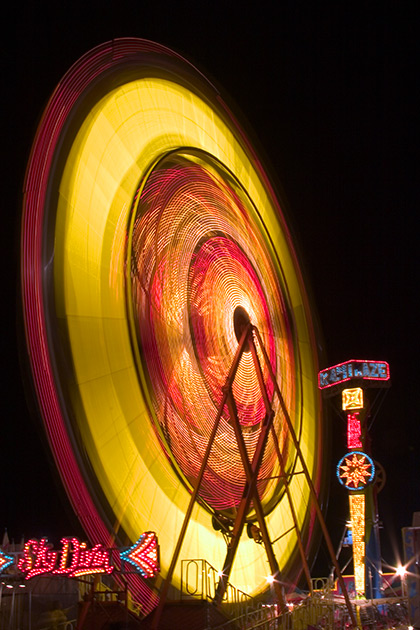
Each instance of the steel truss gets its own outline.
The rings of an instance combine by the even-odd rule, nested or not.
[[[358,626],[319,503],[318,498],[282,395],[258,329],[249,322],[243,330],[233,362],[222,390],[222,397],[194,489],[192,493],[167,575],[160,592],[159,603],[155,611],[152,624],[152,630],[157,630],[162,612],[191,516],[194,505],[197,500],[212,447],[225,406],[228,410],[237,441],[238,447],[246,477],[246,482],[236,515],[233,527],[227,537],[227,552],[222,573],[215,593],[214,604],[220,607],[227,588],[230,575],[251,502],[255,511],[271,573],[274,579],[273,584],[275,594],[282,613],[286,610],[285,594],[280,581],[280,571],[266,524],[263,510],[257,487],[258,476],[269,434],[272,433],[276,452],[296,533],[298,547],[310,593],[312,593],[312,582],[301,535],[289,487],[289,482],[273,425],[274,412],[270,403],[255,343],[256,340],[260,348],[278,399],[304,475],[306,479],[325,541],[339,581],[353,626]],[[251,461],[249,460],[232,390],[238,367],[243,353],[251,351],[254,365],[265,407],[265,414],[256,448]]]

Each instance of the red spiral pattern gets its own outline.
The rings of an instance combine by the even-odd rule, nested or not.
[[[165,440],[167,450],[187,479],[193,484],[198,473],[222,396],[222,389],[238,346],[234,325],[234,310],[241,306],[261,333],[271,364],[281,381],[287,404],[293,404],[295,361],[285,298],[268,251],[269,244],[247,197],[229,175],[207,158],[184,156],[169,157],[152,171],[140,195],[133,226],[131,255],[133,310],[142,369],[148,379],[152,402],[151,412]],[[212,449],[200,496],[216,510],[227,510],[239,504],[245,482],[245,476],[229,414],[225,408]],[[265,408],[251,353],[243,353],[232,388],[248,454],[251,460],[257,443]],[[278,482],[268,479],[278,473],[274,444],[270,436],[259,477],[259,493],[264,502],[273,501]],[[285,449],[286,435],[279,410],[275,406],[276,415],[274,425],[281,446]],[[270,400],[274,390],[261,353],[258,348]]]

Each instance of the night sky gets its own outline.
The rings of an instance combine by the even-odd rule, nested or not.
[[[379,497],[384,559],[395,562],[394,545],[401,548],[401,527],[411,525],[413,511],[420,511],[420,423],[418,407],[419,295],[418,215],[419,211],[419,105],[417,101],[419,54],[416,3],[361,3],[259,2],[249,9],[238,3],[198,2],[121,2],[88,3],[88,11],[75,3],[20,2],[20,9],[4,14],[2,64],[4,119],[2,190],[3,287],[3,413],[0,443],[1,461],[0,528],[8,527],[10,538],[47,535],[53,541],[66,534],[81,534],[47,452],[33,401],[24,388],[25,347],[19,320],[19,236],[23,178],[35,131],[50,94],[68,68],[86,51],[112,38],[129,36],[155,40],[181,53],[218,85],[260,152],[278,191],[295,239],[323,335],[321,368],[350,359],[386,360],[390,363],[392,387],[381,394],[373,410],[371,435],[373,455],[387,471],[387,482]],[[331,452],[329,471],[331,481],[328,522],[334,542],[340,538],[346,517],[347,497],[334,478],[335,465],[346,450],[344,418],[327,404]],[[325,574],[326,556],[321,549],[318,573]]]

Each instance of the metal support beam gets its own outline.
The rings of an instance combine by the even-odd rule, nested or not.
[[[254,454],[251,469],[251,473],[246,483],[240,503],[238,507],[234,526],[231,535],[221,577],[218,584],[215,595],[214,603],[219,606],[223,600],[232,567],[251,501],[256,491],[256,483],[266,442],[266,436],[271,425],[273,417],[272,413],[270,417],[265,417],[266,430],[261,432],[259,438]],[[230,394],[227,399],[228,406],[232,417],[236,415],[236,409],[233,400],[233,396]],[[232,419],[233,424],[235,431],[240,433],[242,438],[241,430],[237,428],[238,421],[236,416],[236,420]]]
[[[286,493],[288,500],[294,525],[296,532],[298,546],[309,591],[312,595],[312,582],[300,531],[297,518],[292,499],[284,465],[284,461],[278,443],[278,439],[273,425],[271,427],[271,431],[276,453],[280,466],[281,473],[284,479]],[[252,333],[248,345],[251,351],[258,379],[263,396],[266,409],[271,408],[271,403],[269,401],[265,382]]]
[[[272,410],[265,417],[262,427],[259,440],[252,464],[250,464],[242,431],[237,413],[236,405],[232,393],[228,398],[227,403],[234,428],[242,461],[246,475],[247,482],[244,493],[253,503],[270,567],[271,574],[275,579],[273,583],[274,589],[281,611],[285,611],[286,607],[284,592],[279,580],[280,570],[274,552],[266,524],[262,506],[257,489],[258,474],[270,430],[273,422],[274,414]],[[223,578],[218,585],[215,596],[215,603],[220,604],[222,600],[234,558],[231,554],[231,545],[229,545],[228,554],[223,571]],[[246,511],[241,516],[241,532],[246,518]],[[235,553],[240,540],[236,538],[232,543],[235,547]],[[249,509],[250,500],[248,501],[247,510]]]
[[[160,594],[160,600],[155,612],[151,629],[157,630],[169,588],[195,502],[198,496],[212,446],[225,405],[227,404],[235,432],[247,479],[229,542],[222,576],[217,587],[214,601],[218,606],[222,602],[251,501],[252,500],[260,527],[272,574],[275,578],[279,576],[279,569],[267,528],[257,487],[257,480],[269,433],[272,432],[277,455],[284,476],[287,494],[298,539],[298,544],[304,567],[306,578],[310,584],[310,575],[300,534],[281,454],[273,426],[274,413],[269,400],[253,336],[255,334],[266,364],[286,422],[306,479],[324,537],[342,589],[353,626],[357,628],[357,623],[326,526],[319,503],[318,498],[282,395],[260,335],[256,327],[248,324],[243,331],[233,363],[223,388],[223,394],[213,428],[184,520],[168,573]],[[266,411],[258,442],[250,464],[232,392],[232,387],[243,351],[251,351]],[[280,582],[275,580],[274,585],[281,608],[284,609],[284,600]]]
[[[314,504],[317,515],[327,546],[332,561],[341,587],[352,624],[355,629],[358,625],[356,619],[340,569],[329,534],[319,503],[317,494],[311,478],[289,415],[281,392],[276,379],[268,356],[257,328],[254,325],[252,328],[256,335],[258,342],[263,354],[265,362],[269,370],[270,376],[279,399],[284,416],[305,476]]]
[[[194,490],[192,492],[182,526],[167,575],[159,595],[159,602],[154,614],[151,630],[157,630],[164,605],[166,601],[174,570],[180,553],[194,505],[197,499],[212,447],[228,395],[239,365],[240,359],[244,351],[251,328],[250,323],[244,330],[230,370],[223,388],[223,394],[222,398],[213,427],[201,465]]]
[[[272,431],[277,457],[279,461],[281,470],[285,485],[285,489],[289,504],[297,538],[298,546],[308,587],[310,593],[312,596],[312,581],[308,564],[304,548],[296,513],[290,491],[289,484],[284,466],[283,458],[278,445],[277,437],[272,426]]]

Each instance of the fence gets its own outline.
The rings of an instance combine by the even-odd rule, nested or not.
[[[313,582],[314,594],[296,604],[288,603],[288,613],[280,615],[277,604],[262,604],[229,583],[224,600],[224,610],[231,619],[211,630],[233,630],[239,628],[246,630],[305,630],[309,628],[321,630],[347,630],[351,625],[349,613],[343,599],[331,593],[331,584],[327,578],[318,578]],[[388,629],[409,625],[406,598],[393,597],[374,600],[353,600],[352,604],[359,627],[365,630]],[[181,581],[181,599],[186,600],[198,599],[208,601],[213,601],[220,575],[205,559],[182,560]]]

